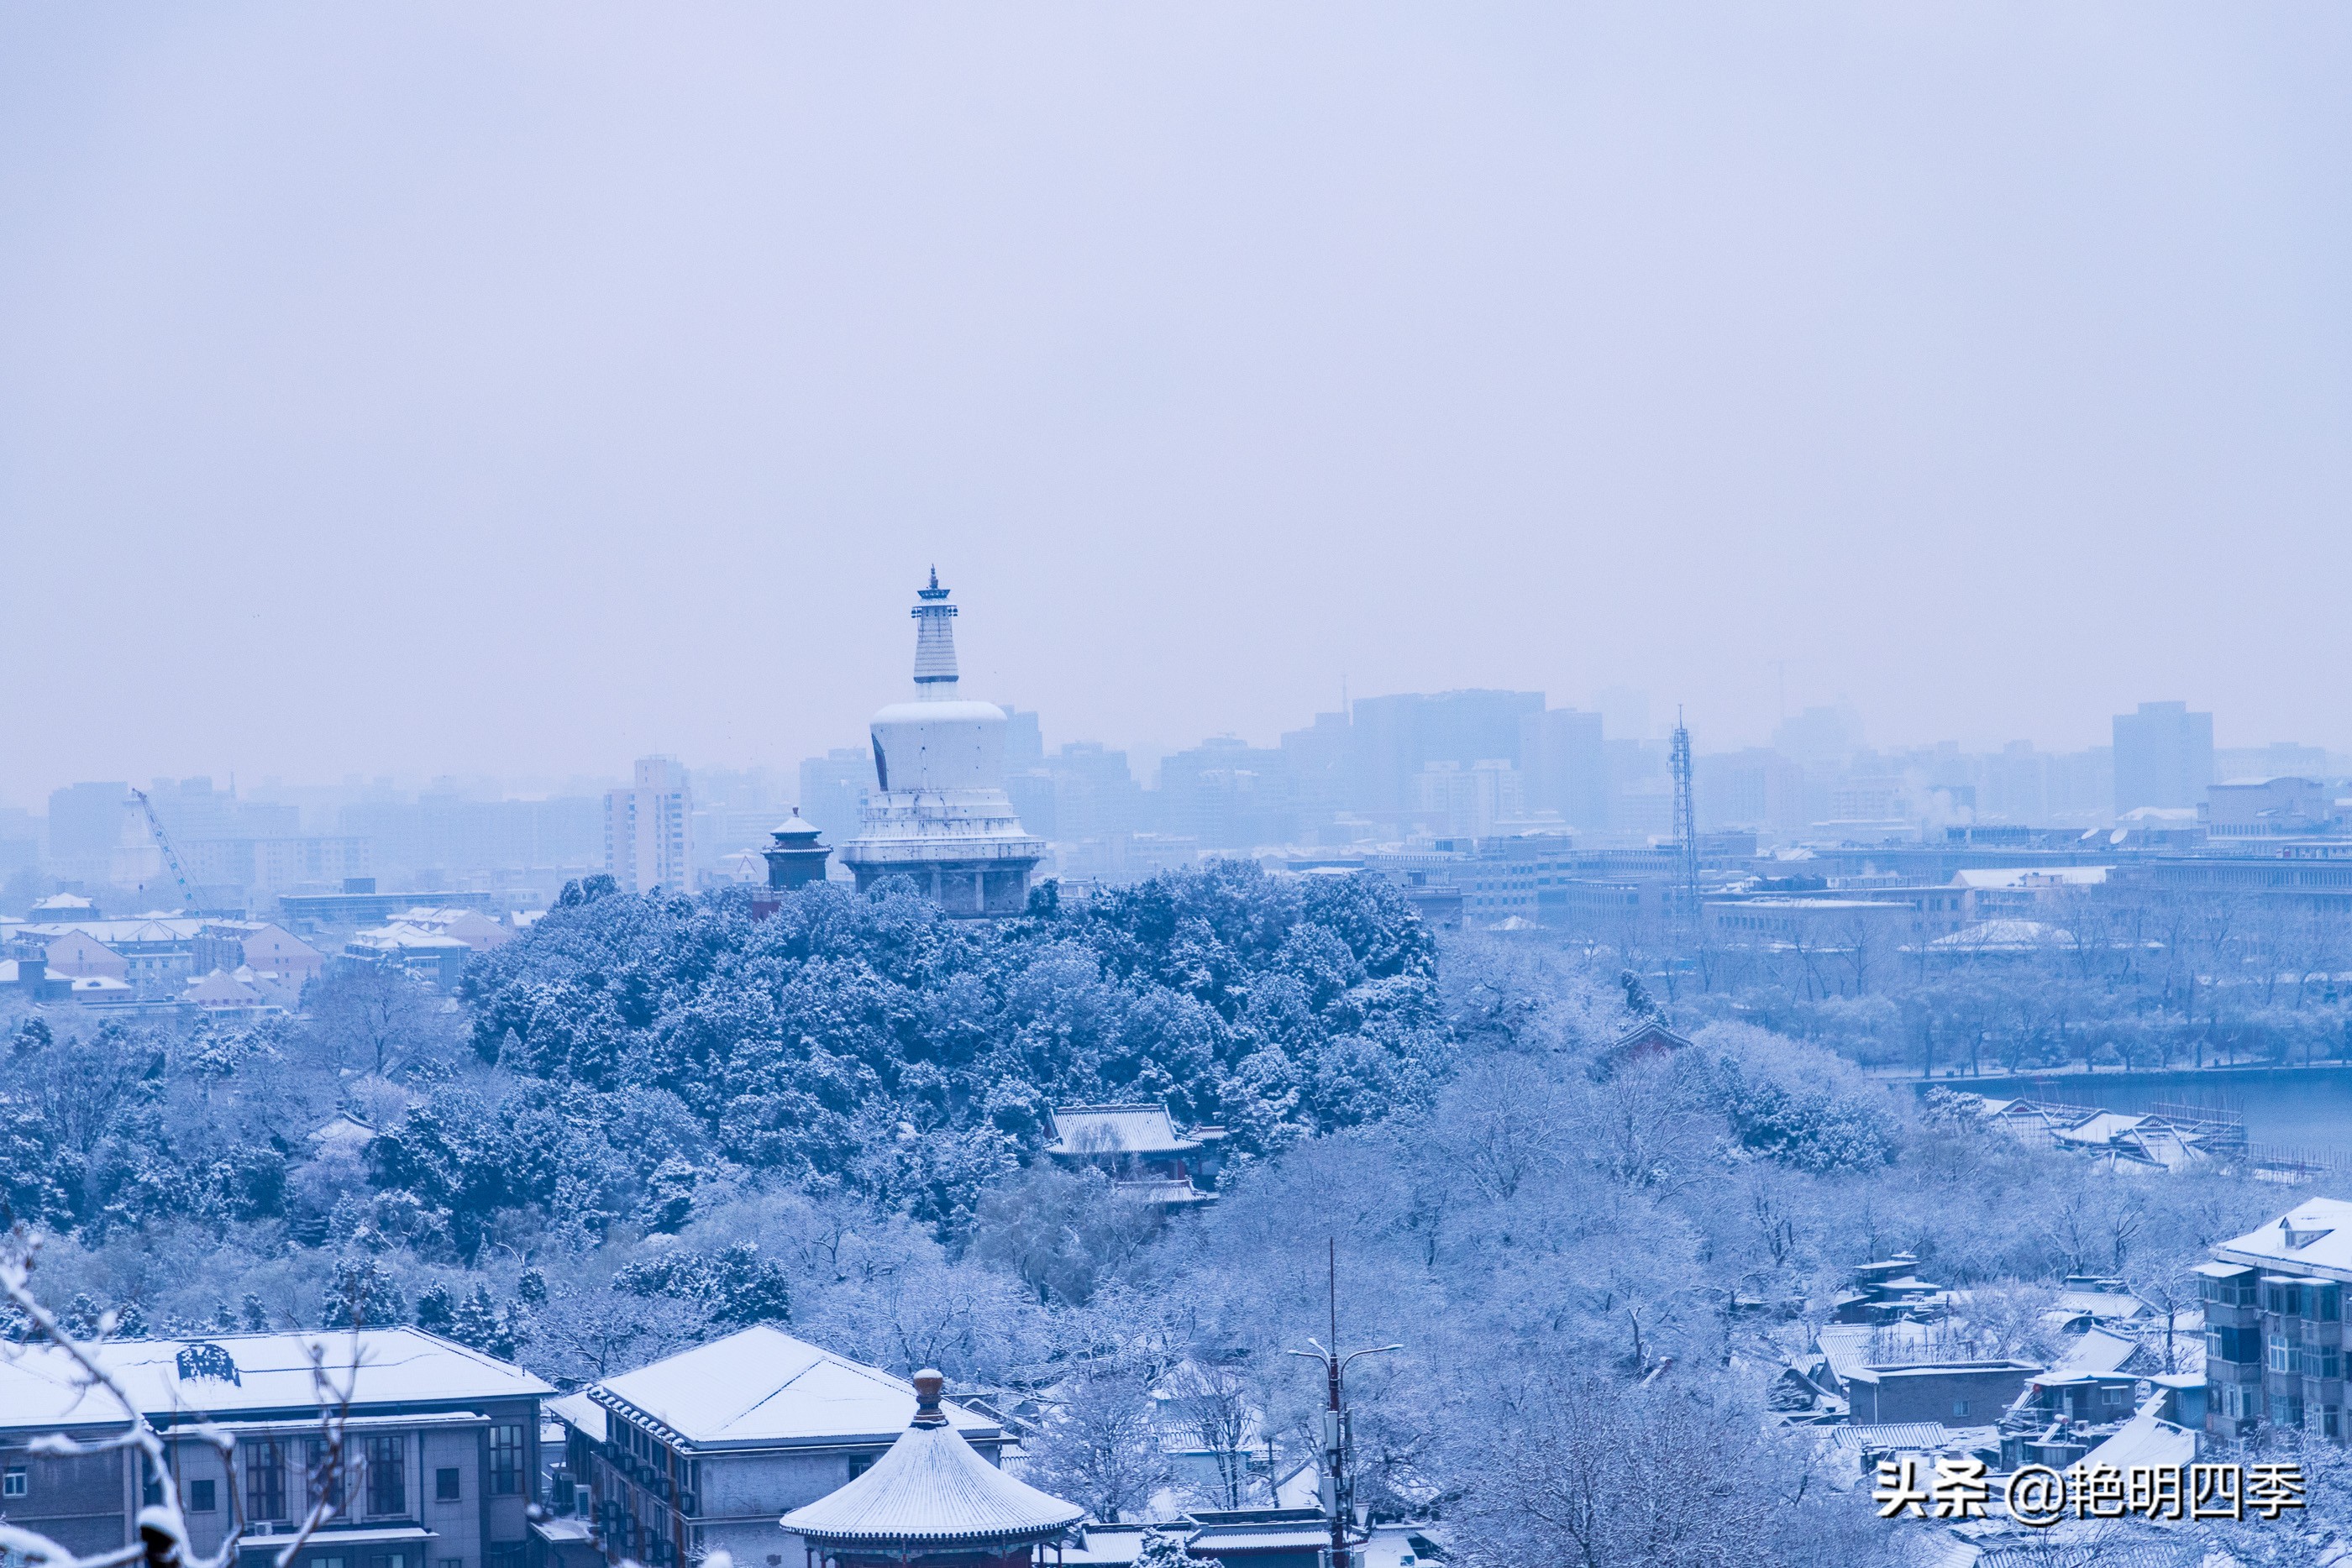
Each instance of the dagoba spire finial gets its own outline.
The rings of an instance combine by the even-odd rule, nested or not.
[[[939,585],[935,565],[930,571],[929,585],[918,591],[919,602],[910,612],[918,622],[918,643],[913,677],[919,692],[928,696],[950,695],[959,676],[950,622],[958,610],[947,601],[949,591]]]

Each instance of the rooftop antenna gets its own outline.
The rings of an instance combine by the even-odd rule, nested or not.
[[[1341,1356],[1337,1346],[1336,1237],[1327,1241],[1327,1281],[1329,1338],[1327,1345],[1310,1339],[1311,1351],[1289,1350],[1286,1354],[1318,1362],[1326,1372],[1328,1406],[1323,1416],[1318,1500],[1329,1526],[1328,1568],[1351,1568],[1352,1547],[1370,1540],[1352,1507],[1352,1426],[1344,1402],[1343,1381],[1346,1367],[1359,1357],[1397,1351],[1402,1347],[1395,1343],[1360,1349]]]

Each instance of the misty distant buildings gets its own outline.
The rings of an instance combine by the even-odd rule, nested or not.
[[[605,870],[625,891],[693,891],[720,881],[766,884],[777,823],[795,815],[838,856],[796,855],[791,863],[869,886],[898,866],[963,914],[1018,908],[1036,876],[1118,885],[1228,854],[1297,868],[1374,866],[1412,883],[1413,897],[1440,921],[1564,920],[1596,930],[1651,921],[1674,814],[1664,739],[1650,735],[1640,694],[1608,691],[1591,706],[1554,706],[1542,692],[1479,689],[1371,695],[1279,735],[1273,745],[1226,734],[1160,754],[1049,736],[1049,715],[958,696],[948,594],[920,595],[916,697],[877,714],[868,745],[834,747],[788,771],[761,767],[686,768],[670,758],[640,758],[625,786],[578,778],[542,798],[517,798],[488,778],[222,789],[206,778],[152,779],[146,793],[191,886],[184,891],[126,783],[78,782],[54,791],[46,814],[0,810],[0,915],[29,915],[42,897],[63,890],[122,915],[275,918],[334,947],[409,905],[467,903],[495,915],[547,906],[565,883]],[[2260,896],[2352,897],[2352,758],[2290,741],[2217,751],[2212,716],[2159,701],[2115,718],[2115,745],[2053,753],[2020,740],[1994,750],[1873,744],[1850,707],[1813,706],[1781,722],[1769,745],[1697,751],[1696,822],[1710,865],[1756,854],[1853,857],[1882,869],[1925,851],[1903,878],[1916,944],[1952,936],[1937,892],[1958,867],[1937,845],[2168,860],[2131,872],[2185,892],[2236,887]],[[1784,942],[1811,911],[1766,926],[1726,926],[1718,935]]]
[[[1495,835],[1505,824],[1524,824],[1526,814],[1524,782],[1518,769],[1508,760],[1489,758],[1465,767],[1453,760],[1427,763],[1416,780],[1416,817],[1435,833],[1449,837],[1484,837]]]
[[[171,841],[199,904],[208,906],[242,905],[253,891],[268,894],[370,874],[373,845],[363,834],[305,832],[294,805],[244,798],[205,777],[152,779],[147,794],[155,818]],[[123,782],[84,782],[56,790],[49,799],[47,862],[51,874],[67,883],[134,890],[140,906],[183,906],[189,902],[150,826]]]
[[[2189,712],[2183,701],[2141,703],[2135,714],[2114,716],[2115,813],[2119,817],[2138,808],[2192,811],[2204,803],[2204,789],[2214,781],[2214,748],[2211,714]]]
[[[639,894],[656,888],[691,892],[694,888],[693,804],[687,772],[672,758],[653,756],[636,760],[634,785],[607,791],[604,800],[605,867],[624,891]]]
[[[1405,694],[1357,700],[1351,711],[1350,762],[1356,786],[1352,804],[1357,810],[1377,819],[1409,818],[1420,810],[1420,778],[1432,762],[1452,762],[1466,768],[1492,759],[1517,766],[1520,758],[1522,719],[1545,711],[1542,693],[1473,689],[1434,694]]]
[[[481,798],[443,783],[405,800],[371,787],[364,798],[344,804],[336,815],[342,835],[364,839],[371,845],[369,874],[400,879],[404,885],[429,889],[483,876],[521,886],[559,887],[562,881],[607,867],[604,841],[604,800],[586,792],[534,800]]]
[[[1591,836],[1604,833],[1610,829],[1610,776],[1601,714],[1559,707],[1521,715],[1518,767],[1523,776],[1524,806],[1531,811],[1551,813],[1570,829]]]
[[[873,755],[867,747],[835,747],[821,757],[805,759],[799,768],[798,810],[827,837],[838,843],[854,836],[859,829],[866,798],[877,788]]]
[[[2344,788],[2307,778],[2290,776],[2238,779],[2209,785],[2200,809],[2209,840],[2273,840],[2334,834],[2341,830],[2347,803],[2340,800]]]
[[[1160,772],[1161,820],[1166,831],[1206,845],[1220,846],[1287,842],[1297,836],[1298,812],[1287,762],[1280,749],[1253,747],[1233,737],[1217,737],[1163,758]]]
[[[103,883],[109,879],[112,854],[121,839],[130,800],[128,782],[82,782],[53,790],[47,803],[47,861],[60,877],[75,882]]]

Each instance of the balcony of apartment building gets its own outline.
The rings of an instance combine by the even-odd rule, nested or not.
[[[2210,1428],[2231,1436],[2260,1423],[2295,1427],[2308,1424],[2319,1434],[2340,1440],[2345,1435],[2343,1285],[2337,1281],[2217,1262],[2200,1269],[2206,1314]]]
[[[2234,1437],[2261,1421],[2265,1414],[2264,1328],[2259,1269],[2230,1262],[2209,1262],[2198,1270],[2206,1324],[2207,1429],[2217,1436]]]

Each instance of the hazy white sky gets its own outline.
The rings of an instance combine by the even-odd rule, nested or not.
[[[1048,735],[1182,745],[1221,729],[1266,740],[1339,695],[1495,684],[1578,700],[1621,684],[1687,703],[1703,750],[1762,739],[1777,705],[1851,698],[1876,740],[2095,742],[2118,707],[2168,695],[2215,709],[2223,745],[2293,737],[2352,747],[2344,692],[2352,416],[2352,20],[2323,5],[1265,5],[76,6],[0,5],[0,794],[26,805],[73,778],[619,770],[637,752],[776,765],[846,742],[907,678],[909,593],[930,561],[957,592],[968,685],[1044,711]]]

